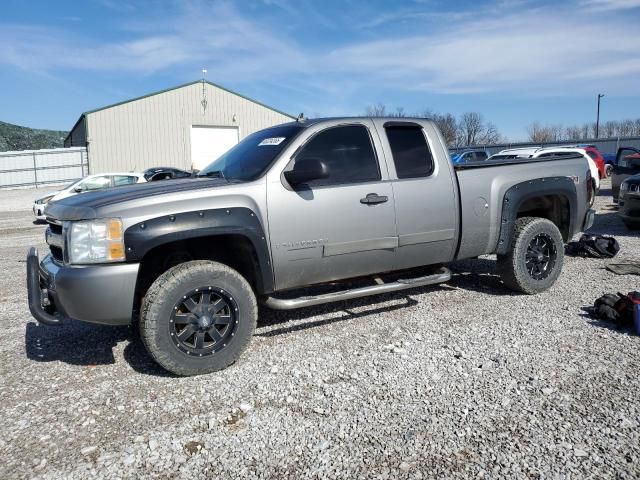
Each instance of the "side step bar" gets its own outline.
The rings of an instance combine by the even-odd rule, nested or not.
[[[435,274],[411,279],[400,279],[394,282],[374,285],[313,296],[306,296],[290,299],[281,299],[273,297],[267,297],[264,304],[270,308],[280,310],[289,310],[333,302],[346,300],[379,294],[393,292],[423,286],[436,284],[445,282],[451,279],[451,272],[447,267],[442,267]]]

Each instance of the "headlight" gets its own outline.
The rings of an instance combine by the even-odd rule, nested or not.
[[[72,222],[69,229],[68,246],[68,258],[70,263],[77,264],[103,263],[124,261],[125,257],[122,224],[121,219],[103,219],[88,221]]]
[[[54,196],[55,195],[51,195],[49,196],[43,197],[35,201],[36,204],[44,204],[49,202]]]
[[[628,184],[623,182],[620,186],[620,191],[627,191],[628,189]]]

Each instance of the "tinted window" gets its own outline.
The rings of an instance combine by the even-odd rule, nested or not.
[[[97,190],[107,188],[111,186],[111,180],[109,176],[103,176],[99,177],[88,179],[81,183],[82,191],[86,191]]]
[[[634,150],[630,149],[621,149],[618,154],[618,160],[617,162],[619,166],[626,167],[636,168],[640,167],[640,153]]]
[[[172,173],[170,172],[165,171],[163,172],[159,172],[154,174],[149,178],[146,180],[151,181],[155,181],[171,179],[172,177]]]
[[[228,180],[251,181],[262,175],[281,152],[304,127],[297,124],[288,124],[259,131],[248,136],[198,173],[199,176],[222,176]]]
[[[113,175],[114,186],[119,186],[133,184],[137,182],[137,178],[133,176],[121,176],[115,175],[114,177]]]
[[[483,161],[487,159],[487,154],[484,152],[475,152],[475,161]]]
[[[409,126],[390,126],[385,128],[391,149],[398,178],[412,178],[428,176],[433,172],[434,166],[433,159],[425,138],[422,128]],[[463,159],[467,160],[466,155]]]
[[[595,152],[591,151],[586,151],[586,152],[592,159],[596,160],[597,158],[597,156]]]
[[[377,161],[369,133],[366,127],[358,125],[329,128],[319,133],[313,137],[296,156],[296,161],[313,158],[323,161],[328,166],[329,178],[315,180],[308,183],[310,185],[318,185],[356,183],[380,180],[380,174]]]

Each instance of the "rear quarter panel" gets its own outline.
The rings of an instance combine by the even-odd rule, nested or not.
[[[586,212],[586,187],[585,182],[589,167],[585,158],[577,159],[548,161],[484,167],[457,170],[460,191],[462,224],[461,238],[457,258],[462,259],[495,252],[500,233],[503,202],[507,190],[517,184],[540,178],[564,176],[578,176],[579,184],[575,186],[578,194],[578,211],[571,213],[576,215],[580,224]]]

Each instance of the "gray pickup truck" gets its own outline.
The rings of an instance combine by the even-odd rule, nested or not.
[[[28,295],[31,314],[43,325],[57,325],[68,319],[115,325],[139,322],[140,334],[151,356],[165,369],[183,376],[216,371],[233,364],[250,341],[258,318],[257,300],[274,309],[289,309],[446,282],[452,277],[446,262],[495,253],[502,280],[508,288],[528,294],[544,291],[558,279],[563,263],[563,243],[593,223],[590,169],[582,156],[481,162],[452,166],[443,138],[433,122],[422,119],[372,118],[337,118],[294,122],[255,132],[199,173],[197,178],[145,184],[73,196],[48,205],[46,238],[50,251],[40,263],[36,248],[30,248],[27,260]],[[358,278],[337,288],[339,281]]]

